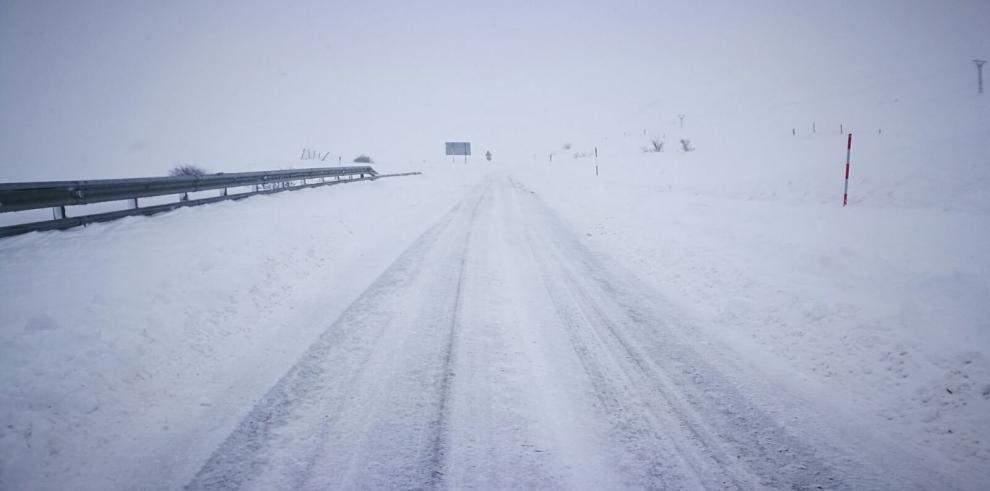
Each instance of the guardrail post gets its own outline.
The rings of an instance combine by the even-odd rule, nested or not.
[[[139,207],[138,202],[138,198],[134,198],[130,200],[128,200],[128,208],[131,209],[136,209]]]
[[[53,208],[53,219],[56,220],[67,218],[66,213],[65,206],[59,206]]]
[[[228,196],[228,188],[223,188],[222,195],[223,196]]]
[[[189,199],[188,193],[182,193],[181,195],[180,193],[179,201],[182,202],[188,201]]]

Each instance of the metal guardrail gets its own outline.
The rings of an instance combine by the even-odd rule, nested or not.
[[[370,166],[317,168],[172,177],[161,177],[95,180],[15,183],[0,183],[0,213],[48,208],[53,208],[53,220],[0,227],[0,238],[35,231],[62,229],[135,215],[150,215],[180,208],[285,191],[395,176],[419,174],[415,173],[380,175]],[[130,209],[72,217],[66,215],[65,207],[95,203],[130,200]],[[164,195],[180,195],[179,202],[139,208],[138,199]],[[189,200],[187,193],[223,189],[220,196]],[[228,195],[228,188],[255,186],[255,191]]]
[[[361,175],[377,176],[377,172],[369,166],[355,167],[319,168],[221,174],[211,174],[200,176],[158,177],[98,180],[10,183],[0,183],[0,212],[8,212],[42,208],[59,207],[173,194],[182,194],[199,191],[282,182],[331,177]]]

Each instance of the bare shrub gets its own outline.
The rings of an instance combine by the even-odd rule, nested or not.
[[[168,175],[172,177],[187,176],[203,176],[207,174],[206,170],[198,166],[189,164],[182,164],[176,166],[168,172]]]
[[[353,159],[354,164],[355,163],[361,163],[370,164],[374,163],[373,159],[369,156],[363,154]]]
[[[650,145],[642,147],[642,151],[645,153],[656,153],[663,152],[664,148],[664,141],[659,138],[654,138],[650,140]]]
[[[300,160],[315,160],[326,161],[326,158],[329,156],[330,152],[326,152],[321,155],[320,152],[306,148],[303,148],[302,152],[300,156]]]
[[[691,145],[691,141],[688,139],[681,139],[680,141],[683,151],[688,152],[694,151],[696,149]]]

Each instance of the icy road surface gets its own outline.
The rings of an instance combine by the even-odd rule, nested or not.
[[[923,478],[901,468],[881,478],[871,455],[854,455],[830,444],[821,426],[795,427],[816,417],[798,419],[790,415],[816,411],[796,401],[776,404],[791,409],[786,419],[763,408],[756,400],[776,397],[758,382],[743,388],[730,360],[723,361],[692,328],[678,322],[675,310],[622,269],[586,249],[539,197],[505,175],[491,176],[409,246],[261,400],[189,482],[189,489],[465,488],[521,487],[606,489],[620,487],[669,488],[880,488],[925,487]],[[896,450],[886,450],[888,459],[897,460]]]

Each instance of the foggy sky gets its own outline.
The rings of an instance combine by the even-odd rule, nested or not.
[[[733,107],[808,99],[817,95],[949,76],[975,80],[974,57],[990,57],[990,1],[704,2],[615,1],[599,2],[432,2],[12,1],[0,0],[0,181],[161,175],[177,163],[196,163],[216,172],[263,167],[279,162],[297,166],[300,148],[309,147],[348,159],[365,152],[379,160],[404,164],[442,157],[443,141],[464,139],[505,158],[518,158],[565,141],[643,125],[684,112],[734,118]]]

